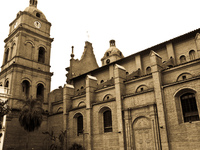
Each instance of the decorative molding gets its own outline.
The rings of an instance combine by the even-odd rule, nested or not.
[[[65,88],[70,88],[74,89],[74,86],[69,84],[65,84],[64,87]]]

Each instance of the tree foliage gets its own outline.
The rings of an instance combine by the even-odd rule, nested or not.
[[[24,105],[21,110],[19,117],[19,122],[22,127],[27,131],[29,132],[33,132],[34,130],[39,128],[41,125],[43,119],[42,115],[44,112],[43,108],[42,110],[41,102],[39,100],[35,99],[29,99],[25,101],[24,100]]]
[[[0,128],[1,130],[3,126],[2,125],[2,120],[4,116],[4,115],[9,114],[7,113],[11,110],[9,106],[7,105],[8,101],[9,100],[4,101],[0,99]],[[0,133],[0,138],[2,135],[2,133]]]
[[[6,101],[0,100],[0,117],[2,117],[7,114],[8,114],[8,113],[10,110],[9,106],[7,105],[8,101],[7,99]]]
[[[41,132],[44,134],[48,135],[48,137],[51,141],[52,143],[49,148],[51,150],[63,150],[64,143],[64,139],[66,134],[66,129],[65,131],[61,131],[61,132],[58,137],[55,136],[53,131],[49,132],[48,131],[46,132]]]
[[[82,145],[75,143],[68,149],[71,150],[85,150],[84,146],[83,148]]]

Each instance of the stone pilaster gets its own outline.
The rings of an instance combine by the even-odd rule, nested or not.
[[[114,65],[112,64],[113,65],[109,65],[109,78],[112,79],[110,78],[114,77]]]
[[[168,56],[168,60],[169,59],[172,57],[174,60],[175,65],[176,63],[176,59],[173,46],[172,42],[166,44],[166,48]]]
[[[115,90],[116,96],[117,113],[118,128],[119,146],[119,150],[124,150],[124,136],[125,138],[124,133],[123,125],[122,112],[122,100],[121,98],[122,96],[125,92],[125,86],[123,82],[126,78],[126,72],[125,68],[116,64],[115,66],[114,73]]]
[[[68,139],[67,136],[69,135],[68,126],[69,126],[68,123],[69,119],[68,121],[69,114],[68,111],[69,111],[72,105],[72,101],[71,98],[74,94],[74,89],[73,85],[65,84],[63,90],[63,131],[66,131],[66,138],[63,140],[65,140],[64,143],[64,150],[66,150],[69,148],[67,147],[69,142],[68,143]]]
[[[94,90],[97,88],[97,81],[96,77],[95,77],[88,75],[87,74],[86,83],[86,119],[87,125],[84,132],[84,136],[85,136],[87,140],[87,144],[85,148],[88,150],[92,150],[92,104],[94,100],[95,96]]]
[[[162,67],[162,59],[158,54],[153,51],[151,51],[150,56],[152,74],[154,85],[155,96],[157,108],[158,117],[158,121],[160,130],[160,138],[162,147],[160,148],[163,150],[169,150],[168,136],[167,133],[167,126],[165,116],[165,111],[162,92],[161,86],[162,84],[161,76],[162,77],[161,73]]]
[[[126,141],[126,150],[132,150],[133,148],[133,138],[132,140],[133,134],[131,133],[133,133],[132,129],[132,125],[131,110],[129,109],[127,110],[125,110],[124,113],[125,129]]]
[[[135,60],[136,70],[140,68],[140,70],[142,70],[142,66],[140,53],[139,55],[138,53],[135,57]]]
[[[200,58],[200,33],[197,33],[195,39],[197,51],[197,57]]]

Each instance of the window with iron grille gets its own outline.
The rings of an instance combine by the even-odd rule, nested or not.
[[[182,110],[183,114],[184,122],[188,122],[195,121],[199,120],[199,116],[196,102],[195,95],[194,93],[187,93],[185,94],[180,97],[181,99]]]

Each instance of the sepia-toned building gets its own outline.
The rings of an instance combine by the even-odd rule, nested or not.
[[[41,132],[53,132],[57,138],[62,132],[66,132],[63,145],[64,149],[68,149],[75,143],[82,145],[86,150],[162,150],[188,150],[199,149],[200,145],[200,121],[199,121],[200,109],[200,29],[195,30],[126,57],[124,57],[123,52],[117,48],[115,40],[110,40],[110,46],[101,59],[102,67],[98,66],[93,50],[92,43],[86,41],[83,53],[80,60],[74,59],[73,46],[70,62],[70,66],[66,68],[67,83],[63,86],[50,92],[51,76],[53,75],[50,71],[50,58],[51,44],[53,40],[50,36],[50,31],[51,23],[47,21],[45,15],[37,9],[37,0],[30,0],[30,6],[23,11],[18,13],[16,18],[10,25],[10,32],[8,36],[5,40],[5,48],[3,64],[1,68],[0,77],[0,86],[9,88],[10,100],[9,104],[12,106],[12,113],[7,117],[6,126],[6,131],[4,145],[4,150],[17,149],[24,149],[27,134],[19,124],[18,119],[19,112],[22,105],[20,101],[30,97],[41,99],[43,105],[43,109],[49,114],[45,116],[40,129],[30,134],[30,148],[40,150],[47,149],[52,141],[47,139],[49,137]]]

